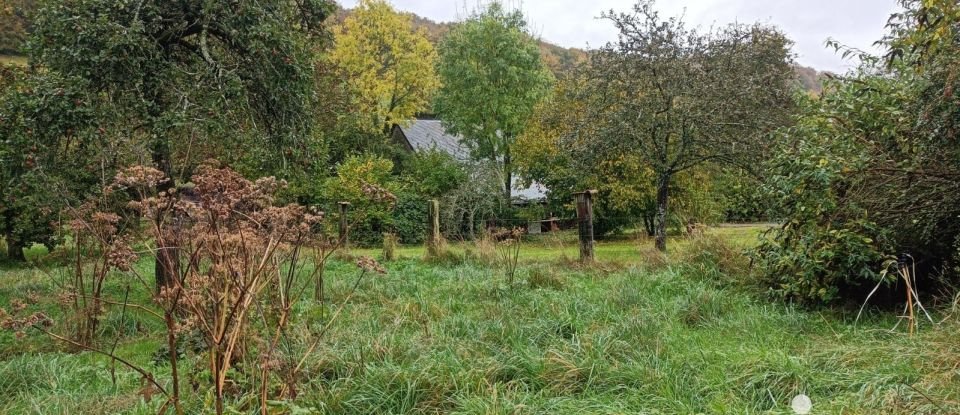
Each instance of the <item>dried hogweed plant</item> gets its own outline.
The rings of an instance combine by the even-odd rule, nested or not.
[[[70,339],[84,347],[93,345],[104,311],[110,300],[104,298],[103,293],[107,277],[113,272],[128,272],[139,257],[132,248],[130,236],[120,231],[121,217],[115,213],[100,211],[96,202],[91,201],[67,212],[70,218],[68,227],[74,240],[75,247],[70,281],[66,284],[59,301],[65,309]]]
[[[242,364],[244,373],[258,373],[257,392],[261,413],[267,414],[270,400],[296,397],[299,370],[317,343],[298,356],[287,353],[287,331],[295,305],[302,300],[310,285],[322,275],[326,259],[343,243],[324,232],[323,213],[298,205],[275,206],[273,194],[286,184],[269,177],[252,182],[230,169],[206,163],[192,179],[193,187],[179,193],[173,202],[161,192],[154,198],[146,198],[134,205],[153,226],[150,231],[156,252],[177,252],[165,266],[175,271],[157,298],[169,323],[170,362],[176,364],[175,342],[178,332],[189,330],[202,336],[213,385],[217,413],[222,413],[228,385],[241,384],[230,380],[231,368]],[[383,271],[379,266],[364,261],[354,289],[370,270]],[[328,321],[328,328],[340,313],[342,306]],[[312,336],[318,342],[325,330]]]
[[[130,203],[152,224],[149,231],[156,244],[157,261],[166,261],[162,268],[173,272],[161,286],[157,301],[164,310],[164,317],[168,324],[168,343],[171,365],[176,368],[176,344],[179,331],[193,330],[202,337],[212,379],[217,413],[223,413],[226,389],[231,368],[255,347],[255,339],[270,339],[259,353],[262,407],[265,412],[270,371],[279,369],[274,355],[290,316],[293,304],[301,298],[312,277],[300,278],[307,266],[304,253],[314,241],[323,216],[298,205],[274,206],[273,194],[285,184],[270,177],[250,182],[233,170],[206,163],[192,179],[193,186],[176,194],[159,194]],[[269,332],[257,333],[254,327],[272,327]],[[257,318],[264,324],[253,324]]]
[[[519,255],[523,233],[523,228],[514,228],[493,230],[491,237],[496,241],[496,248],[498,255],[500,264],[503,268],[509,286],[513,286],[519,261]]]
[[[70,338],[51,333],[47,316],[20,318],[4,313],[0,316],[5,328],[19,330],[30,325],[74,346],[103,354],[143,375],[143,396],[161,395],[167,397],[159,412],[181,412],[181,348],[185,337],[202,339],[194,360],[204,373],[191,378],[207,378],[213,392],[216,413],[225,413],[225,399],[256,396],[262,414],[268,413],[268,401],[296,397],[301,368],[344,307],[339,307],[319,333],[312,333],[311,345],[301,354],[290,353],[289,327],[295,306],[322,273],[325,260],[338,247],[338,239],[326,236],[322,213],[295,204],[275,206],[274,193],[286,184],[270,177],[251,182],[234,171],[211,162],[199,167],[190,184],[179,189],[160,190],[168,180],[156,169],[138,166],[121,171],[103,194],[127,196],[126,213],[133,213],[142,226],[118,228],[119,214],[98,211],[93,203],[78,209],[72,227],[78,236],[76,281],[63,299],[82,312],[82,334]],[[139,309],[166,323],[166,361],[171,365],[170,383],[158,381],[150,372],[117,356],[113,350],[103,350],[93,345],[97,322],[105,304]],[[111,273],[120,273],[140,282],[145,290],[153,292],[154,305],[134,304],[102,298],[103,286]],[[135,237],[145,241],[157,264],[158,281],[151,283],[132,266],[138,257],[130,246]],[[376,261],[363,257],[357,264],[361,271],[348,297],[348,301],[366,274],[385,272]],[[191,381],[195,391],[203,386]],[[239,365],[243,376],[234,376]]]

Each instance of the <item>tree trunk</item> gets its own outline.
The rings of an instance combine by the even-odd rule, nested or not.
[[[17,238],[9,234],[5,237],[7,246],[7,257],[11,260],[17,262],[24,262],[26,261],[24,253],[25,244]]]
[[[505,192],[506,202],[508,205],[512,205],[512,180],[511,157],[510,150],[511,149],[507,148],[504,153],[504,158],[503,165],[505,176]]]
[[[655,212],[650,213],[644,213],[643,215],[644,229],[648,237],[654,237],[656,233],[655,228]]]
[[[667,248],[666,243],[666,229],[669,189],[669,183],[672,176],[668,173],[664,173],[659,176],[657,184],[657,200],[655,224],[655,243],[656,249],[665,252]]]
[[[176,240],[156,240],[158,248],[155,265],[155,279],[158,294],[162,287],[170,287],[177,276],[179,265],[179,250],[176,245]],[[175,184],[171,160],[171,154],[168,139],[161,137],[156,137],[152,147],[152,158],[155,165],[169,180],[158,186],[158,191],[170,191],[175,188]],[[177,225],[168,223],[167,226],[175,226]]]

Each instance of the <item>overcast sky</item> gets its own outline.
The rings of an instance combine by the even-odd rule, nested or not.
[[[897,10],[896,0],[658,0],[657,5],[662,17],[683,15],[690,26],[720,25],[733,22],[749,23],[758,22],[773,24],[783,29],[795,43],[794,49],[799,63],[822,70],[842,72],[854,64],[843,60],[834,51],[825,49],[824,42],[830,37],[850,46],[873,51],[872,43],[884,34],[883,28],[890,14]],[[616,38],[616,32],[608,21],[596,19],[603,11],[628,11],[635,0],[507,0],[503,3],[522,9],[535,33],[547,41],[567,47],[596,48]],[[397,9],[409,11],[436,21],[458,21],[476,8],[479,0],[389,0]],[[357,0],[338,0],[344,7],[353,8]]]

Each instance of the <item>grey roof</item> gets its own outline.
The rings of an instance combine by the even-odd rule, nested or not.
[[[446,152],[459,160],[465,161],[470,159],[469,149],[461,143],[461,136],[448,134],[444,129],[439,120],[425,119],[415,119],[407,126],[399,126],[411,147],[417,152],[435,149]]]
[[[462,161],[470,161],[470,151],[462,142],[462,136],[448,134],[442,126],[441,121],[432,119],[416,119],[406,126],[397,126],[401,131],[409,144],[415,152],[427,151],[433,149],[443,151]],[[541,201],[546,199],[546,189],[538,183],[534,182],[531,186],[523,188],[518,185],[518,179],[514,177],[512,183],[514,199],[522,201]]]
[[[547,199],[546,188],[541,184],[537,182],[533,182],[529,187],[523,188],[519,186],[517,178],[513,177],[512,184],[513,192],[513,198],[522,201],[542,201]]]

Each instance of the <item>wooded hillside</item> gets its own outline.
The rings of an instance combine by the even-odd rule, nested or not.
[[[8,0],[5,7],[0,12],[0,54],[13,55],[20,54],[19,48],[24,40],[28,25],[27,17],[36,5],[35,0]],[[588,54],[585,50],[577,48],[567,48],[539,39],[539,44],[544,63],[556,74],[570,69],[578,62],[582,62]],[[456,24],[449,22],[438,22],[412,13],[408,13],[412,18],[414,26],[425,30],[429,39],[436,44]],[[822,73],[813,68],[796,65],[797,78],[804,89],[816,93],[820,93],[822,89],[821,77]],[[350,13],[350,9],[340,9],[332,22],[341,22]]]

